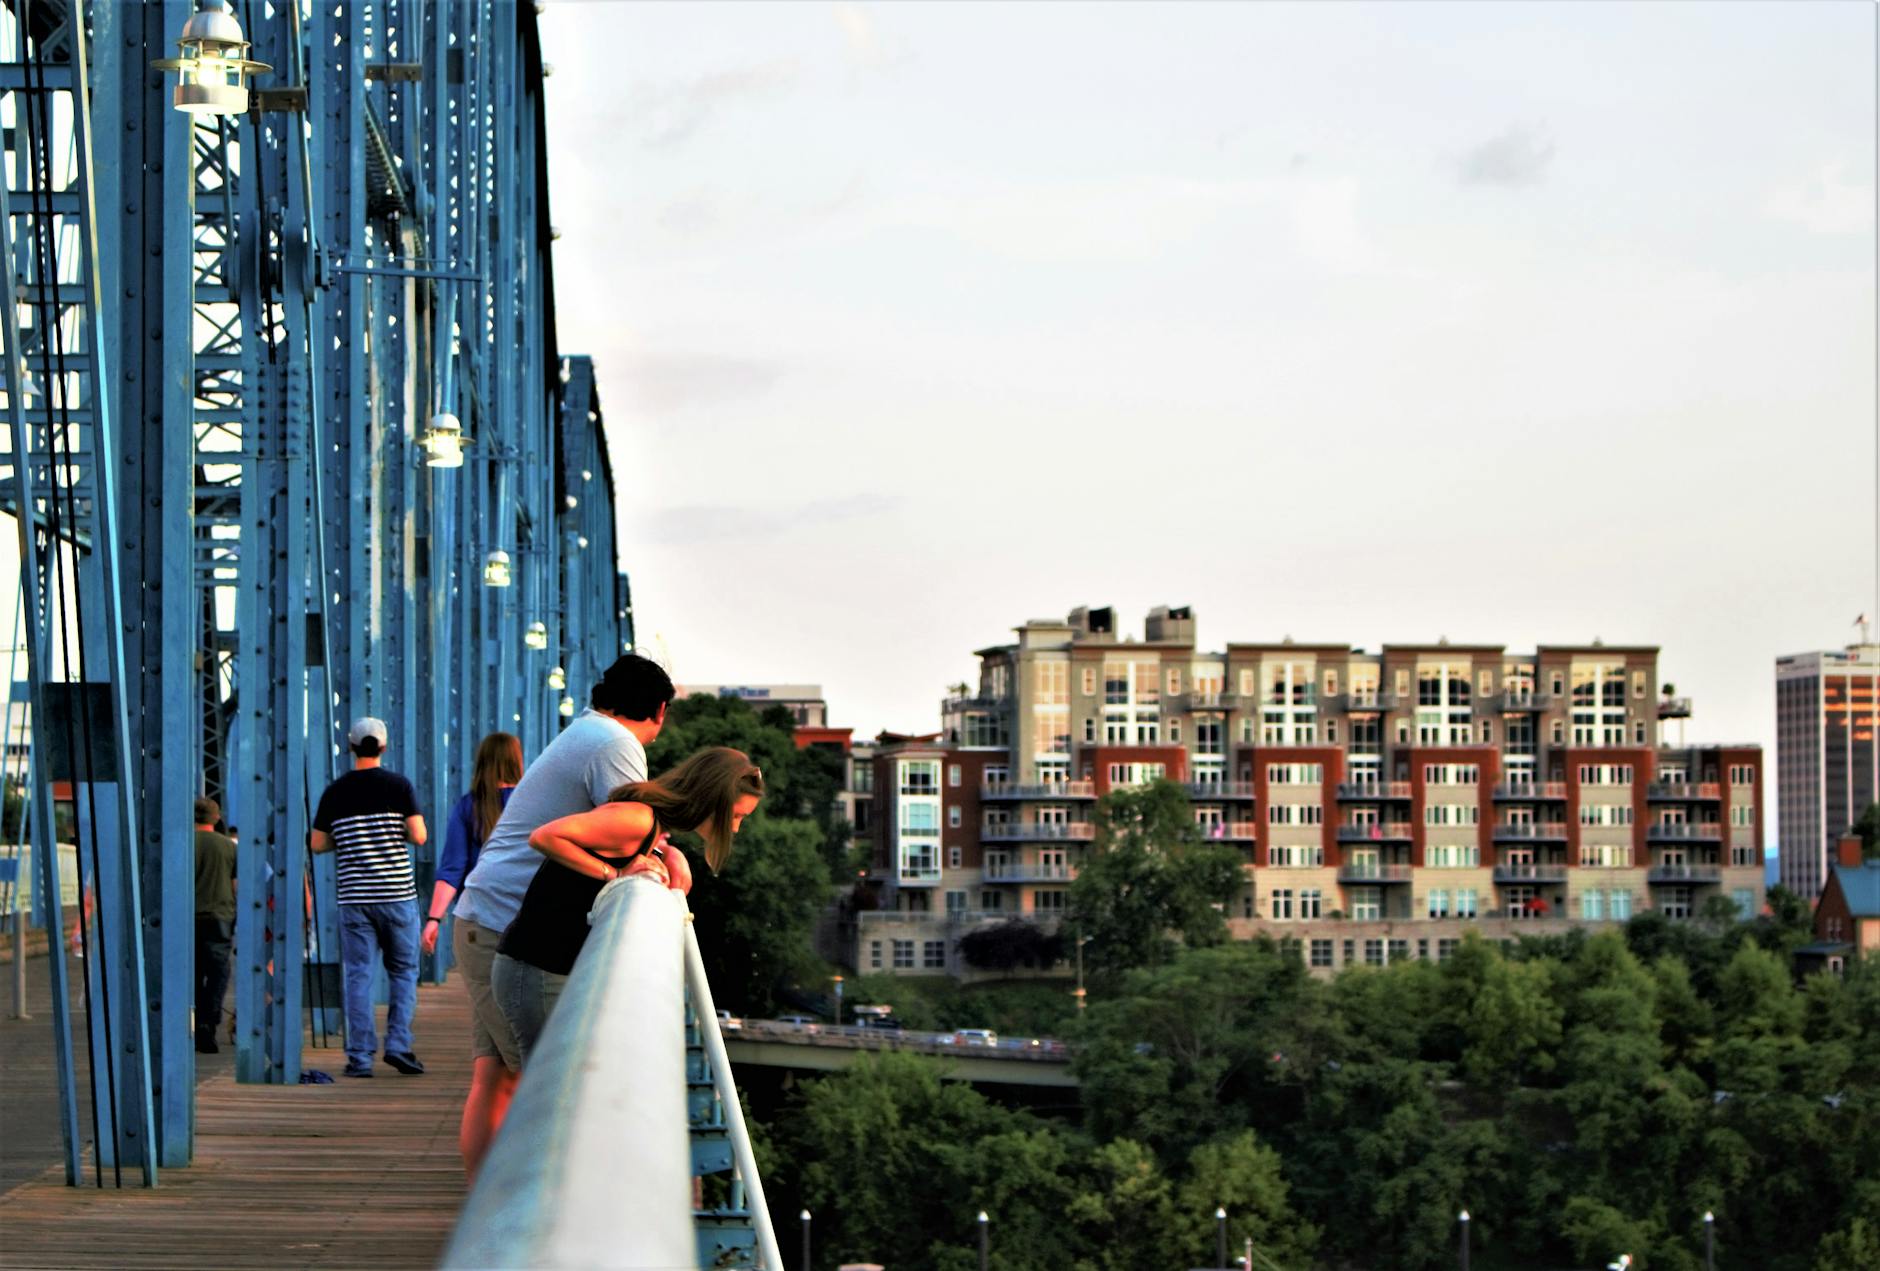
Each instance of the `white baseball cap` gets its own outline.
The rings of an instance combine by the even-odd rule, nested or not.
[[[368,738],[375,739],[382,750],[388,743],[388,731],[384,722],[374,717],[358,717],[351,725],[348,735],[348,745],[356,747]]]

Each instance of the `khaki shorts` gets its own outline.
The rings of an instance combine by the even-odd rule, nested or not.
[[[501,934],[474,922],[459,918],[454,922],[453,945],[454,956],[469,995],[472,1007],[472,1058],[496,1057],[512,1072],[520,1072],[520,1051],[513,1033],[494,999],[491,984],[492,965]]]

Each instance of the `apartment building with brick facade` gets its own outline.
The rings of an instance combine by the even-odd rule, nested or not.
[[[961,935],[1010,918],[1053,924],[1064,914],[1070,885],[1095,841],[1094,804],[1110,790],[1165,777],[1184,786],[1204,834],[1242,850],[1244,880],[1227,913],[1237,937],[1264,933],[1294,943],[1314,969],[1441,955],[1471,926],[1494,938],[1625,919],[1646,908],[1690,918],[1712,897],[1725,896],[1746,916],[1762,909],[1762,759],[1758,746],[1660,746],[1657,649],[1589,644],[1513,652],[1499,645],[1389,645],[1374,653],[1342,644],[1236,643],[1212,652],[1197,648],[1191,609],[1151,611],[1141,640],[1120,636],[1110,609],[1076,609],[1064,622],[1027,621],[1011,643],[979,650],[979,687],[946,700],[940,732],[877,739],[873,865],[856,925],[856,963],[863,972],[970,975],[957,952]]]

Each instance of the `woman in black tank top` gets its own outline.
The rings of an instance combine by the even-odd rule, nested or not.
[[[529,843],[547,857],[528,888],[518,914],[501,939],[492,968],[492,994],[515,1035],[521,1060],[525,1063],[579,957],[588,933],[588,916],[601,889],[615,878],[645,872],[677,891],[690,892],[691,872],[684,854],[665,840],[666,830],[695,832],[704,839],[708,864],[716,874],[729,856],[733,838],[763,795],[762,773],[741,751],[719,747],[693,755],[656,780],[629,784],[615,791],[609,802],[589,811],[549,822],[533,833]]]

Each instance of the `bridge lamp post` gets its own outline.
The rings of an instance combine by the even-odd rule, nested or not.
[[[843,991],[844,977],[839,974],[830,976],[833,986],[834,1010],[834,1023],[839,1027],[843,1022],[842,1008],[843,1004]]]
[[[980,1271],[989,1271],[989,1216],[986,1211],[982,1210],[978,1213],[977,1219],[979,1246],[979,1265]]]
[[[1224,1271],[1227,1267],[1227,1237],[1226,1220],[1227,1216],[1224,1207],[1217,1207],[1215,1212],[1217,1243],[1217,1254],[1216,1265]]]
[[[240,25],[223,0],[202,0],[199,10],[187,20],[177,42],[181,57],[152,61],[152,68],[178,71],[178,82],[173,97],[174,108],[188,114],[233,115],[248,111],[250,100],[247,76],[272,69],[268,64],[248,60],[244,55],[250,47]]]
[[[1714,1212],[1706,1211],[1703,1216],[1705,1236],[1705,1271],[1714,1271]]]
[[[1080,1013],[1085,1009],[1087,996],[1084,982],[1083,959],[1083,947],[1095,937],[1080,935],[1076,941],[1075,947],[1076,969],[1076,986],[1073,992],[1077,1009]]]
[[[811,1255],[812,1251],[811,1236],[812,1213],[806,1208],[800,1212],[801,1236],[801,1265],[802,1271],[811,1271]]]
[[[1471,1218],[1469,1212],[1465,1209],[1459,1212],[1458,1218],[1460,1229],[1460,1266],[1463,1271],[1469,1271],[1471,1254],[1470,1235],[1470,1226]]]

